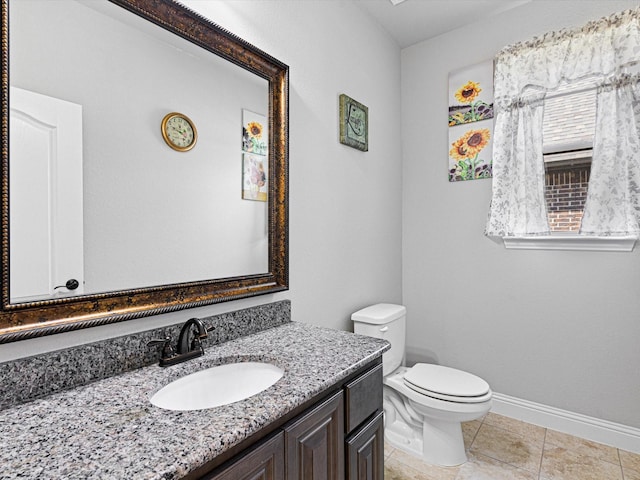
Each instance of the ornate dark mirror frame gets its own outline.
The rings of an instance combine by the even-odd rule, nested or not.
[[[1,280],[0,343],[10,342],[195,307],[281,291],[288,289],[288,66],[185,7],[170,0],[108,0],[267,80],[269,87],[269,183],[268,230],[269,246],[268,273],[159,286],[17,304],[10,304],[9,223],[9,29],[9,0],[0,0],[1,12],[1,166],[0,175],[1,197],[1,239],[0,258]]]

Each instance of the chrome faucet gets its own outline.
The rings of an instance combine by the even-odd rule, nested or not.
[[[207,329],[202,321],[197,318],[191,318],[185,322],[180,331],[178,339],[177,352],[170,345],[171,339],[168,337],[161,339],[152,340],[147,344],[150,346],[162,345],[162,353],[159,360],[159,364],[161,367],[174,365],[199,356],[204,355],[204,349],[202,345],[201,340],[207,337]]]

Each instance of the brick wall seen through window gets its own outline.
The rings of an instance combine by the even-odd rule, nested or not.
[[[545,195],[549,225],[552,232],[579,232],[586,198],[591,165],[589,164],[556,168],[548,168],[545,177]]]
[[[545,195],[550,232],[579,233],[586,198],[591,167],[591,160],[595,122],[596,92],[591,79],[580,82],[561,86],[558,91],[549,93],[544,103],[543,136],[543,147],[545,166]]]

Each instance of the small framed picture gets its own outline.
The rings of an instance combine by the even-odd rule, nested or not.
[[[340,136],[340,143],[344,144],[362,151],[368,151],[368,107],[356,101],[345,94],[341,94],[339,98]]]
[[[242,198],[246,200],[252,200],[256,201],[267,202],[268,198],[268,164],[266,156],[243,153],[243,181]]]
[[[242,150],[245,152],[260,155],[268,155],[268,134],[267,121],[266,116],[244,109],[242,111],[242,120],[243,124],[242,131]]]

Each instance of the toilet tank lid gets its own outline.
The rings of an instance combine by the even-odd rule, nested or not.
[[[352,314],[351,318],[353,321],[371,324],[382,324],[390,322],[399,318],[406,314],[406,308],[401,305],[385,303],[382,303],[373,305],[360,310]]]

